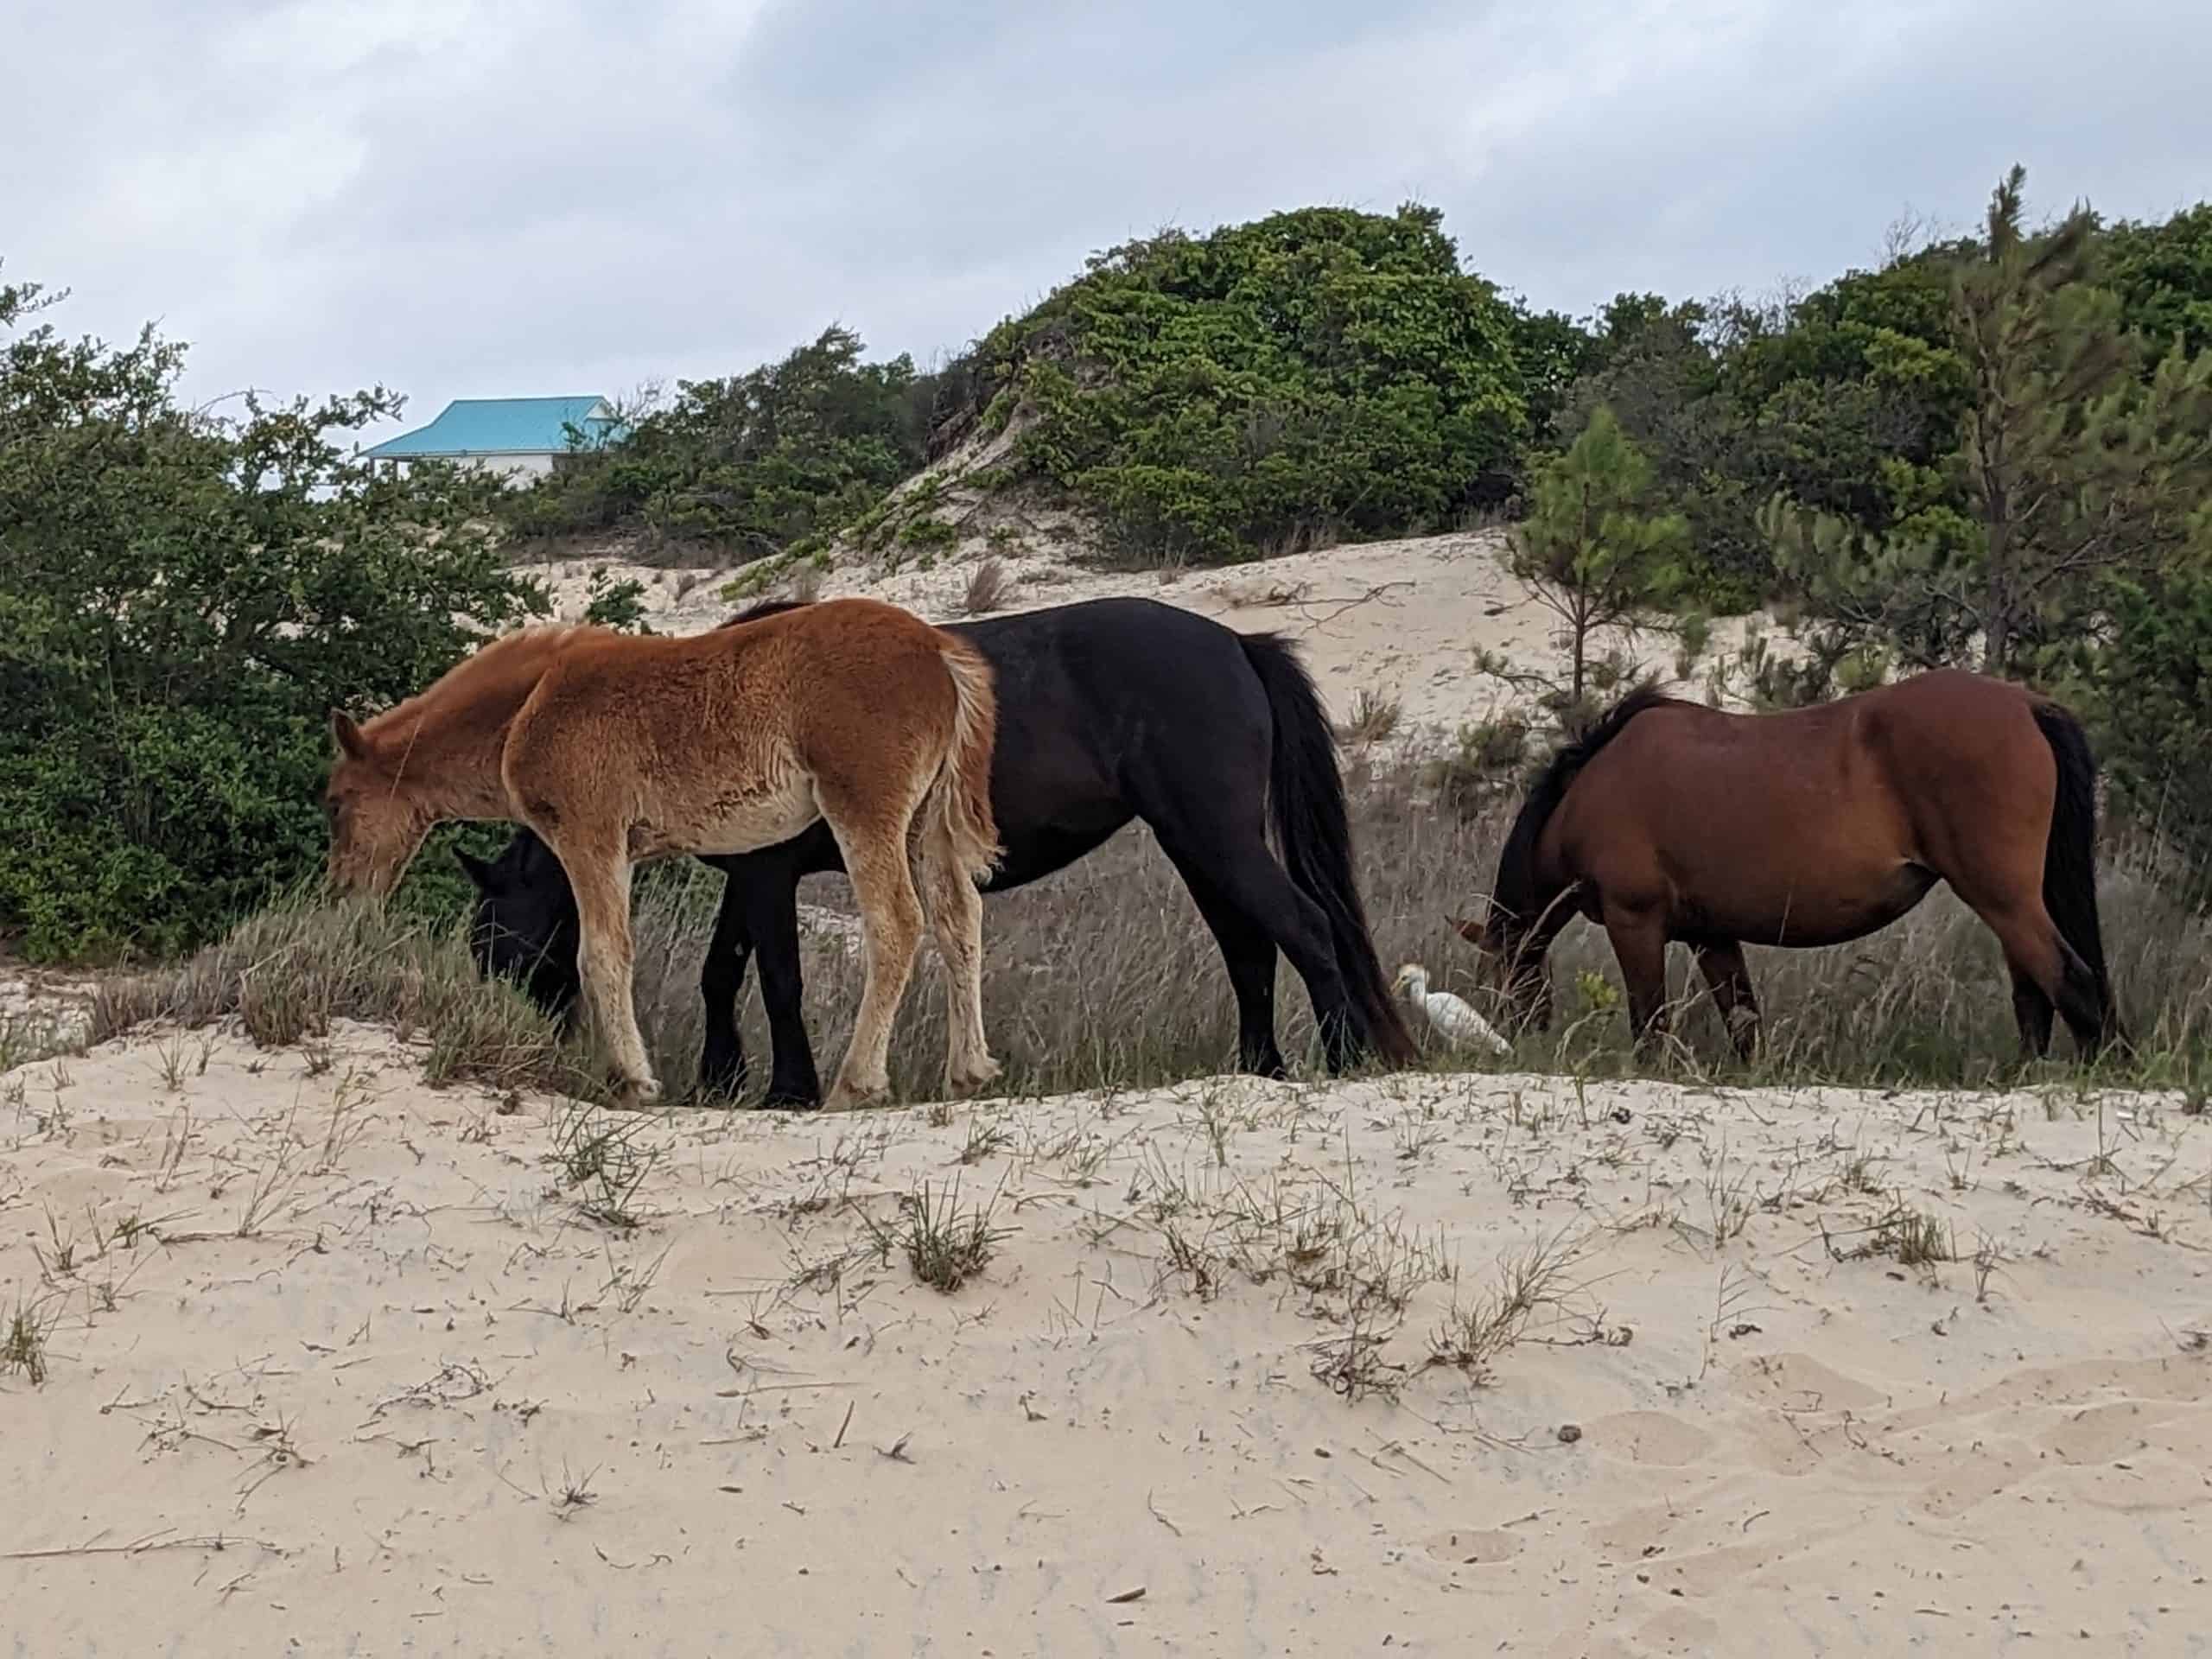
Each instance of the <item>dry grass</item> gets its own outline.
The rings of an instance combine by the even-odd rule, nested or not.
[[[49,1339],[59,1320],[60,1309],[50,1301],[40,1302],[27,1301],[19,1297],[4,1325],[0,1325],[0,1376],[18,1376],[34,1386],[42,1385],[49,1374]]]
[[[903,1252],[917,1281],[948,1295],[982,1272],[1008,1231],[992,1224],[997,1195],[972,1209],[961,1206],[957,1177],[938,1190],[926,1184],[899,1198],[897,1217],[887,1224],[864,1219],[872,1243],[887,1262],[894,1252]]]
[[[1145,830],[1134,825],[1078,865],[987,903],[984,1007],[1006,1095],[1147,1086],[1223,1071],[1233,1066],[1235,1008],[1217,951],[1180,881]],[[149,1020],[190,1027],[234,1016],[263,1044],[312,1042],[336,1017],[381,1021],[426,1041],[430,1078],[545,1087],[598,1099],[601,1072],[581,1044],[564,1046],[517,995],[478,982],[455,933],[346,907],[271,911],[179,969],[106,988],[93,1009],[94,1041]],[[1739,1066],[1682,950],[1669,964],[1678,1007],[1675,1071],[1735,1082],[1985,1087],[2020,1078],[2008,985],[1995,944],[1980,922],[1942,890],[1901,923],[1853,945],[1818,951],[1753,950],[1751,968],[1765,1010],[1764,1050],[1751,1067]],[[1436,983],[1486,1006],[1446,915],[1466,913],[1489,886],[1510,802],[1468,817],[1443,809],[1413,776],[1362,779],[1354,772],[1359,875],[1382,962],[1427,961]],[[2104,905],[2107,950],[2139,1054],[2111,1079],[2198,1090],[2212,1084],[2212,929],[2124,850],[2107,865]],[[703,1025],[697,976],[721,880],[686,860],[648,871],[639,885],[638,1010],[653,1059],[672,1097],[691,1088]],[[1575,925],[1553,954],[1561,1015],[1551,1033],[1522,1036],[1510,1057],[1438,1057],[1441,1068],[1560,1071],[1592,1077],[1636,1074],[1611,952],[1597,930]],[[802,931],[809,1028],[825,1077],[842,1053],[861,992],[861,963],[845,939],[827,929]],[[944,1003],[933,956],[917,976],[892,1046],[893,1084],[907,1098],[934,1096],[944,1054]],[[1294,1065],[1319,1065],[1304,990],[1286,965],[1278,982],[1281,1043]],[[756,1090],[767,1076],[766,1033],[748,989],[741,1020]],[[849,913],[849,886],[824,875],[802,884],[802,904]],[[2063,1034],[2050,1068],[2072,1065]]]
[[[1399,728],[1403,709],[1400,698],[1383,695],[1371,688],[1363,688],[1356,695],[1351,717],[1338,730],[1339,740],[1350,745],[1372,744],[1385,741]]]
[[[1006,565],[996,555],[988,556],[973,566],[963,595],[963,613],[970,617],[985,615],[999,609],[1006,603],[1012,586]]]

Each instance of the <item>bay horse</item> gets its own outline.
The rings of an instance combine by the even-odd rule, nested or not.
[[[963,1093],[996,1075],[981,1022],[981,882],[999,855],[988,785],[996,716],[992,669],[973,645],[880,600],[846,597],[690,637],[638,636],[585,625],[531,627],[486,644],[422,693],[363,724],[333,711],[339,754],[326,790],[334,885],[386,895],[437,821],[502,818],[528,825],[557,861],[581,913],[575,963],[630,1101],[659,1095],[637,1024],[632,984],[631,874],[634,863],[671,853],[743,854],[821,825],[849,867],[862,918],[866,988],[831,1102],[849,1106],[887,1093],[888,1037],[927,919],[947,969],[949,1090]]]
[[[1646,1048],[1666,1030],[1665,950],[1671,941],[1689,944],[1740,1057],[1754,1052],[1759,1018],[1742,946],[1821,947],[1855,940],[1900,918],[1944,880],[1996,935],[2011,975],[2014,1012],[2027,1058],[2048,1052],[2055,1007],[2086,1057],[2124,1039],[2105,963],[2095,887],[2095,764],[2080,721],[2059,703],[2007,681],[1945,669],[1803,709],[1735,715],[1637,688],[1552,759],[1531,787],[1502,851],[1485,918],[1449,920],[1481,953],[1484,977],[1522,1025],[1548,1026],[1553,1008],[1544,958],[1558,933],[1578,914],[1604,927],[1621,969],[1633,1035]]]
[[[1286,1071],[1274,1033],[1274,983],[1279,949],[1304,980],[1332,1069],[1343,1071],[1367,1052],[1404,1065],[1416,1052],[1382,973],[1352,872],[1351,830],[1332,733],[1319,696],[1290,643],[1271,633],[1241,633],[1187,610],[1141,598],[1110,598],[945,626],[993,666],[1000,708],[989,790],[1005,855],[984,890],[1001,893],[1048,875],[1085,856],[1135,818],[1147,823],[1184,880],[1221,950],[1238,1006],[1238,1060],[1243,1071],[1276,1077]],[[804,1019],[796,893],[803,875],[845,868],[838,842],[818,826],[766,850],[704,860],[726,873],[725,892],[701,975],[707,1025],[699,1072],[702,1089],[734,1093],[746,1075],[735,1014],[749,953],[757,950],[773,1056],[765,1104],[809,1107],[820,1095]],[[516,978],[544,1011],[565,1017],[575,1001],[576,910],[559,861],[526,830],[492,861],[460,855],[480,893],[471,925],[472,950],[482,972]],[[722,626],[792,608],[794,601],[767,601]]]

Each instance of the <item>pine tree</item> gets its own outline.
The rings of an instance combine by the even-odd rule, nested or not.
[[[2015,167],[1993,194],[1984,240],[1955,269],[1952,307],[1953,346],[1971,377],[1972,397],[1949,466],[1967,506],[1967,522],[1878,538],[1850,524],[1777,500],[1764,519],[1782,567],[1801,579],[1832,629],[1883,639],[1922,664],[1966,658],[1978,637],[1981,667],[1999,674],[2050,669],[2108,631],[2113,578],[2152,578],[2192,556],[2191,518],[2212,484],[2212,353],[2190,359],[2178,341],[2145,374],[2147,344],[2124,327],[2119,298],[2095,283],[2098,222],[2085,207],[2040,234],[2023,228],[2023,170]]]
[[[1582,711],[1592,681],[1592,639],[1607,629],[1632,629],[1652,621],[1681,583],[1689,533],[1681,513],[1659,511],[1652,468],[1607,407],[1599,406],[1570,449],[1541,469],[1535,481],[1532,511],[1516,532],[1510,567],[1560,620],[1560,645],[1567,660],[1564,701],[1570,719]]]

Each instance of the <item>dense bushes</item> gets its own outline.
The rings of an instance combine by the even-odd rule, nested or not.
[[[211,937],[269,893],[316,868],[325,843],[318,803],[332,705],[376,706],[415,690],[466,650],[468,623],[498,627],[543,606],[537,593],[502,563],[488,534],[488,486],[435,469],[377,477],[340,451],[346,434],[397,408],[381,391],[270,409],[252,403],[232,421],[181,409],[171,394],[182,349],[148,332],[127,348],[66,339],[35,317],[44,306],[34,286],[0,289],[0,929],[36,957],[176,949]]]
[[[728,379],[683,384],[670,407],[640,412],[626,444],[576,463],[511,505],[510,521],[525,537],[620,527],[746,559],[808,550],[865,516],[887,489],[964,436],[1024,416],[1014,454],[995,484],[1044,486],[1089,513],[1123,556],[1149,561],[1228,562],[1294,543],[1433,530],[1515,491],[1522,449],[1544,435],[1590,348],[1588,334],[1564,318],[1507,304],[1487,283],[1464,271],[1434,211],[1410,207],[1388,216],[1322,209],[1288,213],[1196,238],[1172,232],[1108,251],[1028,315],[1007,321],[937,374],[917,374],[909,358],[866,364],[857,338],[836,328],[777,364]]]
[[[868,364],[857,335],[834,327],[775,363],[728,378],[682,382],[668,406],[631,410],[632,435],[618,447],[578,456],[548,480],[504,505],[511,528],[525,539],[621,528],[681,549],[706,544],[727,557],[747,560],[785,552],[846,523],[923,464],[933,416],[937,381],[917,373],[909,357]]]
[[[1525,349],[1542,398],[1552,398],[1574,351],[1558,331],[1513,310],[1486,282],[1465,271],[1435,211],[1410,206],[1389,217],[1320,208],[1284,213],[1196,238],[1173,231],[1094,257],[1085,274],[982,340],[976,394],[1001,418],[1021,407],[1032,418],[1015,446],[1020,461],[1096,517],[1120,554],[1148,562],[1217,562],[1252,557],[1285,543],[1431,530],[1507,493],[1531,421],[1531,378],[1520,361]]]

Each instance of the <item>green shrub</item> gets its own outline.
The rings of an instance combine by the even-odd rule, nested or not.
[[[1386,217],[1327,208],[1286,213],[1196,238],[1173,231],[1110,251],[1027,316],[1004,323],[982,343],[979,417],[988,427],[1007,418],[1009,392],[1034,416],[1015,443],[1022,466],[1096,515],[1120,556],[1147,563],[1249,559],[1292,538],[1410,533],[1451,524],[1469,506],[1508,493],[1529,418],[1521,321],[1490,284],[1464,270],[1434,210],[1410,206]]]
[[[777,362],[727,378],[682,382],[667,406],[628,411],[631,432],[623,442],[573,459],[543,481],[502,503],[502,513],[518,537],[529,539],[620,528],[638,531],[681,550],[705,543],[748,560],[779,553],[847,525],[925,461],[934,405],[935,381],[917,374],[909,356],[866,363],[858,335],[833,327]]]
[[[491,481],[433,467],[381,474],[345,453],[350,433],[399,409],[383,391],[270,408],[249,398],[242,416],[226,420],[180,406],[173,393],[183,349],[148,330],[127,347],[66,339],[36,317],[47,303],[35,286],[0,291],[0,928],[35,957],[175,950],[217,936],[227,923],[319,868],[327,844],[319,802],[333,705],[369,709],[411,694],[466,652],[474,629],[499,629],[544,607],[541,593],[503,563],[493,548]]]

